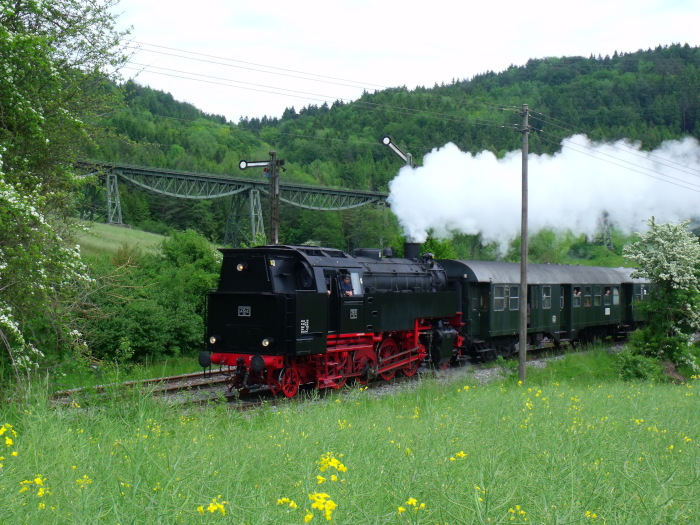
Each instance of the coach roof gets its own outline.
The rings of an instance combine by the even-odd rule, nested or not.
[[[632,270],[625,268],[609,268],[551,264],[528,264],[527,271],[527,278],[528,284],[593,284],[612,285],[635,281],[629,277]],[[476,282],[511,283],[516,284],[520,282],[520,263],[481,261],[439,260],[439,264],[445,269],[449,279],[466,277],[469,281]]]

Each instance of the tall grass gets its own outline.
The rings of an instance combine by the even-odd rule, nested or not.
[[[195,408],[172,408],[147,395],[90,408],[55,408],[44,402],[0,408],[0,424],[6,423],[0,474],[0,503],[5,523],[336,523],[351,524],[420,523],[696,523],[700,509],[698,397],[696,378],[685,384],[626,384],[603,377],[601,382],[572,377],[570,364],[566,375],[528,369],[529,379],[523,386],[512,379],[480,386],[472,375],[425,378],[413,389],[401,389],[383,397],[358,387],[326,396],[311,394],[303,402],[273,402],[254,412],[239,412],[224,404]]]
[[[197,372],[202,370],[197,363],[196,358],[191,357],[174,357],[157,361],[146,360],[142,363],[111,363],[106,361],[99,364],[91,366],[83,362],[74,361],[61,363],[49,369],[42,369],[35,375],[34,379],[45,383],[49,391],[67,390],[72,388],[85,387],[130,381],[137,381],[160,377]]]

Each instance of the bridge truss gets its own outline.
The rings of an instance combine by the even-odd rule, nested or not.
[[[121,205],[119,193],[119,183],[124,183],[151,193],[174,198],[191,199],[205,199],[230,198],[224,243],[237,247],[243,240],[249,243],[265,234],[261,200],[263,196],[269,198],[271,191],[269,181],[176,171],[118,164],[81,162],[78,167],[105,178],[107,199],[107,223],[123,224]],[[346,210],[370,204],[386,205],[387,193],[338,189],[279,182],[279,200],[287,204],[306,209],[323,211]]]

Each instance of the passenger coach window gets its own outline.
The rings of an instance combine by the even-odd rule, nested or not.
[[[612,289],[613,305],[618,306],[620,303],[620,296],[619,291],[617,287],[616,287]]]
[[[551,286],[543,286],[542,289],[542,309],[551,309]]]
[[[494,311],[502,311],[505,309],[505,305],[504,286],[494,286]]]
[[[606,287],[603,296],[603,304],[607,306],[611,304],[612,297],[611,293],[611,289],[610,287]]]
[[[601,300],[602,288],[599,286],[595,286],[594,289],[594,306],[600,306],[601,304]]]
[[[509,310],[514,311],[519,310],[519,286],[511,286],[510,289]]]
[[[633,293],[635,302],[636,301],[643,301],[645,298],[646,292],[645,285],[635,284],[634,287],[634,291]]]
[[[580,307],[581,305],[581,291],[580,287],[575,287],[573,291],[573,299],[572,303],[573,307]]]
[[[592,287],[588,286],[584,287],[584,306],[586,307],[590,307],[591,305]]]

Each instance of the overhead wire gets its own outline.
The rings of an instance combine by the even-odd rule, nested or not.
[[[472,119],[429,110],[408,108],[359,100],[354,100],[338,97],[289,89],[280,89],[270,86],[206,75],[193,73],[174,69],[131,62],[135,66],[140,67],[125,66],[124,69],[131,69],[142,72],[146,67],[150,73],[211,84],[250,90],[265,93],[295,97],[318,102],[340,101],[346,103],[354,102],[358,106],[374,109],[381,109],[392,110],[400,114],[409,115],[420,115],[430,118],[459,122],[467,122],[475,124],[499,127],[505,127],[500,122],[481,119]],[[508,106],[495,107],[502,111],[515,110]],[[229,83],[243,84],[245,85],[234,85]]]
[[[137,44],[173,51],[177,51],[178,53],[169,53],[156,51],[135,46],[126,46],[131,49],[145,51],[188,59],[201,61],[245,69],[265,73],[286,76],[335,84],[339,82],[345,82],[353,84],[357,84],[361,87],[370,86],[374,88],[388,89],[389,87],[384,85],[359,82],[352,80],[289,69],[272,66],[222,57],[196,52],[142,42],[132,41]],[[185,53],[202,57],[206,57],[207,60],[189,57],[180,53]],[[298,75],[306,75],[306,77],[301,77],[294,75],[289,75],[289,73],[294,73]],[[215,62],[211,58],[223,61],[223,63]],[[262,67],[273,71],[257,69]],[[239,66],[235,64],[245,64],[245,66]],[[316,79],[306,78],[308,77],[316,77]],[[256,66],[255,68],[247,66]]]
[[[133,62],[124,68],[194,81],[278,95],[289,96],[326,103],[339,101],[345,103],[353,102],[357,106],[377,110],[389,110],[399,114],[428,117],[441,120],[504,128],[518,129],[518,124],[506,125],[501,122],[482,119],[470,119],[436,111],[409,108],[365,101],[359,99],[353,101],[343,97],[334,97],[322,94],[258,84],[157,66]],[[262,73],[278,75],[310,81],[355,88],[377,88],[390,89],[385,86],[271,66],[151,44],[140,42],[133,42],[140,45],[131,49],[224,66],[250,70]],[[593,151],[595,155],[588,153],[588,155],[619,166],[692,191],[699,191],[700,186],[620,159],[614,159],[641,169],[637,169],[606,159],[601,159],[599,155],[613,157],[581,144],[575,144],[585,150]],[[548,123],[563,130],[569,130],[575,134],[586,133],[563,122],[540,113],[531,113],[533,119]],[[543,140],[585,154],[587,152],[578,150],[563,142],[563,136],[556,142],[547,136],[543,130],[538,130]],[[680,170],[686,169],[699,172],[695,174],[686,171],[687,175],[700,176],[700,171],[654,155],[658,158],[660,163],[672,168],[669,164],[676,164]],[[478,103],[492,109],[517,112],[521,109],[514,106],[491,106],[479,101]],[[648,156],[643,155],[633,148],[627,148],[631,154],[648,160]],[[142,48],[143,45],[168,50],[168,52]],[[278,130],[278,133],[304,137],[304,134],[285,133]],[[662,176],[658,177],[640,170],[645,170]],[[182,54],[196,55],[197,59]]]
[[[599,151],[593,148],[580,144],[570,142],[566,144],[559,143],[544,137],[545,141],[556,144],[560,144],[563,148],[578,152],[601,161],[614,165],[627,170],[633,171],[657,180],[683,188],[692,191],[700,193],[700,184],[696,184],[635,164],[617,158]],[[574,146],[580,147],[589,152],[576,149]]]
[[[551,138],[549,133],[538,129],[541,139],[551,144],[556,144],[562,147],[617,166],[691,191],[700,192],[700,185],[648,167],[619,158],[593,147],[570,140],[564,142],[559,136],[555,139]],[[694,177],[700,177],[700,171],[664,158],[657,155],[645,155],[635,148],[627,147],[623,150],[619,145],[622,141],[605,144],[615,150],[619,150],[645,161],[649,161],[651,156],[659,160],[655,161],[669,168],[677,170],[686,175]],[[583,133],[572,125],[559,126],[563,129],[567,129],[575,135]],[[539,114],[542,122],[549,121]],[[550,119],[555,121],[558,119]]]
[[[675,161],[650,152],[644,154],[638,149],[627,145],[625,141],[618,140],[613,143],[607,144],[612,148],[627,152],[631,155],[646,160],[653,159],[660,164],[673,169],[676,169],[691,176],[700,177],[700,169],[696,169],[685,165]],[[541,113],[533,114],[532,118],[540,121],[550,123],[557,127],[568,131],[572,134],[585,134],[585,131],[572,125],[567,124],[562,121],[545,115]]]
[[[236,60],[222,57],[140,42],[138,44],[151,46],[178,52],[176,53],[169,53],[131,46],[136,51],[140,50],[174,57],[200,61],[232,67],[239,67],[265,73],[273,74],[310,81],[339,85],[347,87],[377,90],[375,88],[390,89],[390,87],[371,83],[344,79],[295,70]],[[314,97],[325,97],[322,99],[312,98],[316,101],[332,102],[338,99],[346,103],[352,100],[345,97],[329,96],[270,86],[206,75],[178,70],[170,70],[182,74],[191,75],[186,77],[164,73],[159,74],[197,81],[202,81],[195,77],[210,78],[240,84],[265,88],[265,91],[251,88],[242,88],[268,93],[267,89],[276,89],[275,94],[299,93],[312,95]],[[203,57],[262,67],[278,71],[268,71],[207,60],[199,58],[194,59],[181,53],[187,53]],[[144,68],[137,71],[146,71],[158,74],[160,72],[153,72],[150,68],[166,70],[170,69],[152,65],[138,64]],[[494,105],[489,108],[503,110],[511,109],[511,106],[502,106]],[[296,73],[306,76],[290,75],[289,72]],[[217,84],[214,80],[205,82]],[[241,86],[228,86],[232,88]],[[229,84],[220,84],[227,86]],[[345,82],[340,83],[335,81]]]

